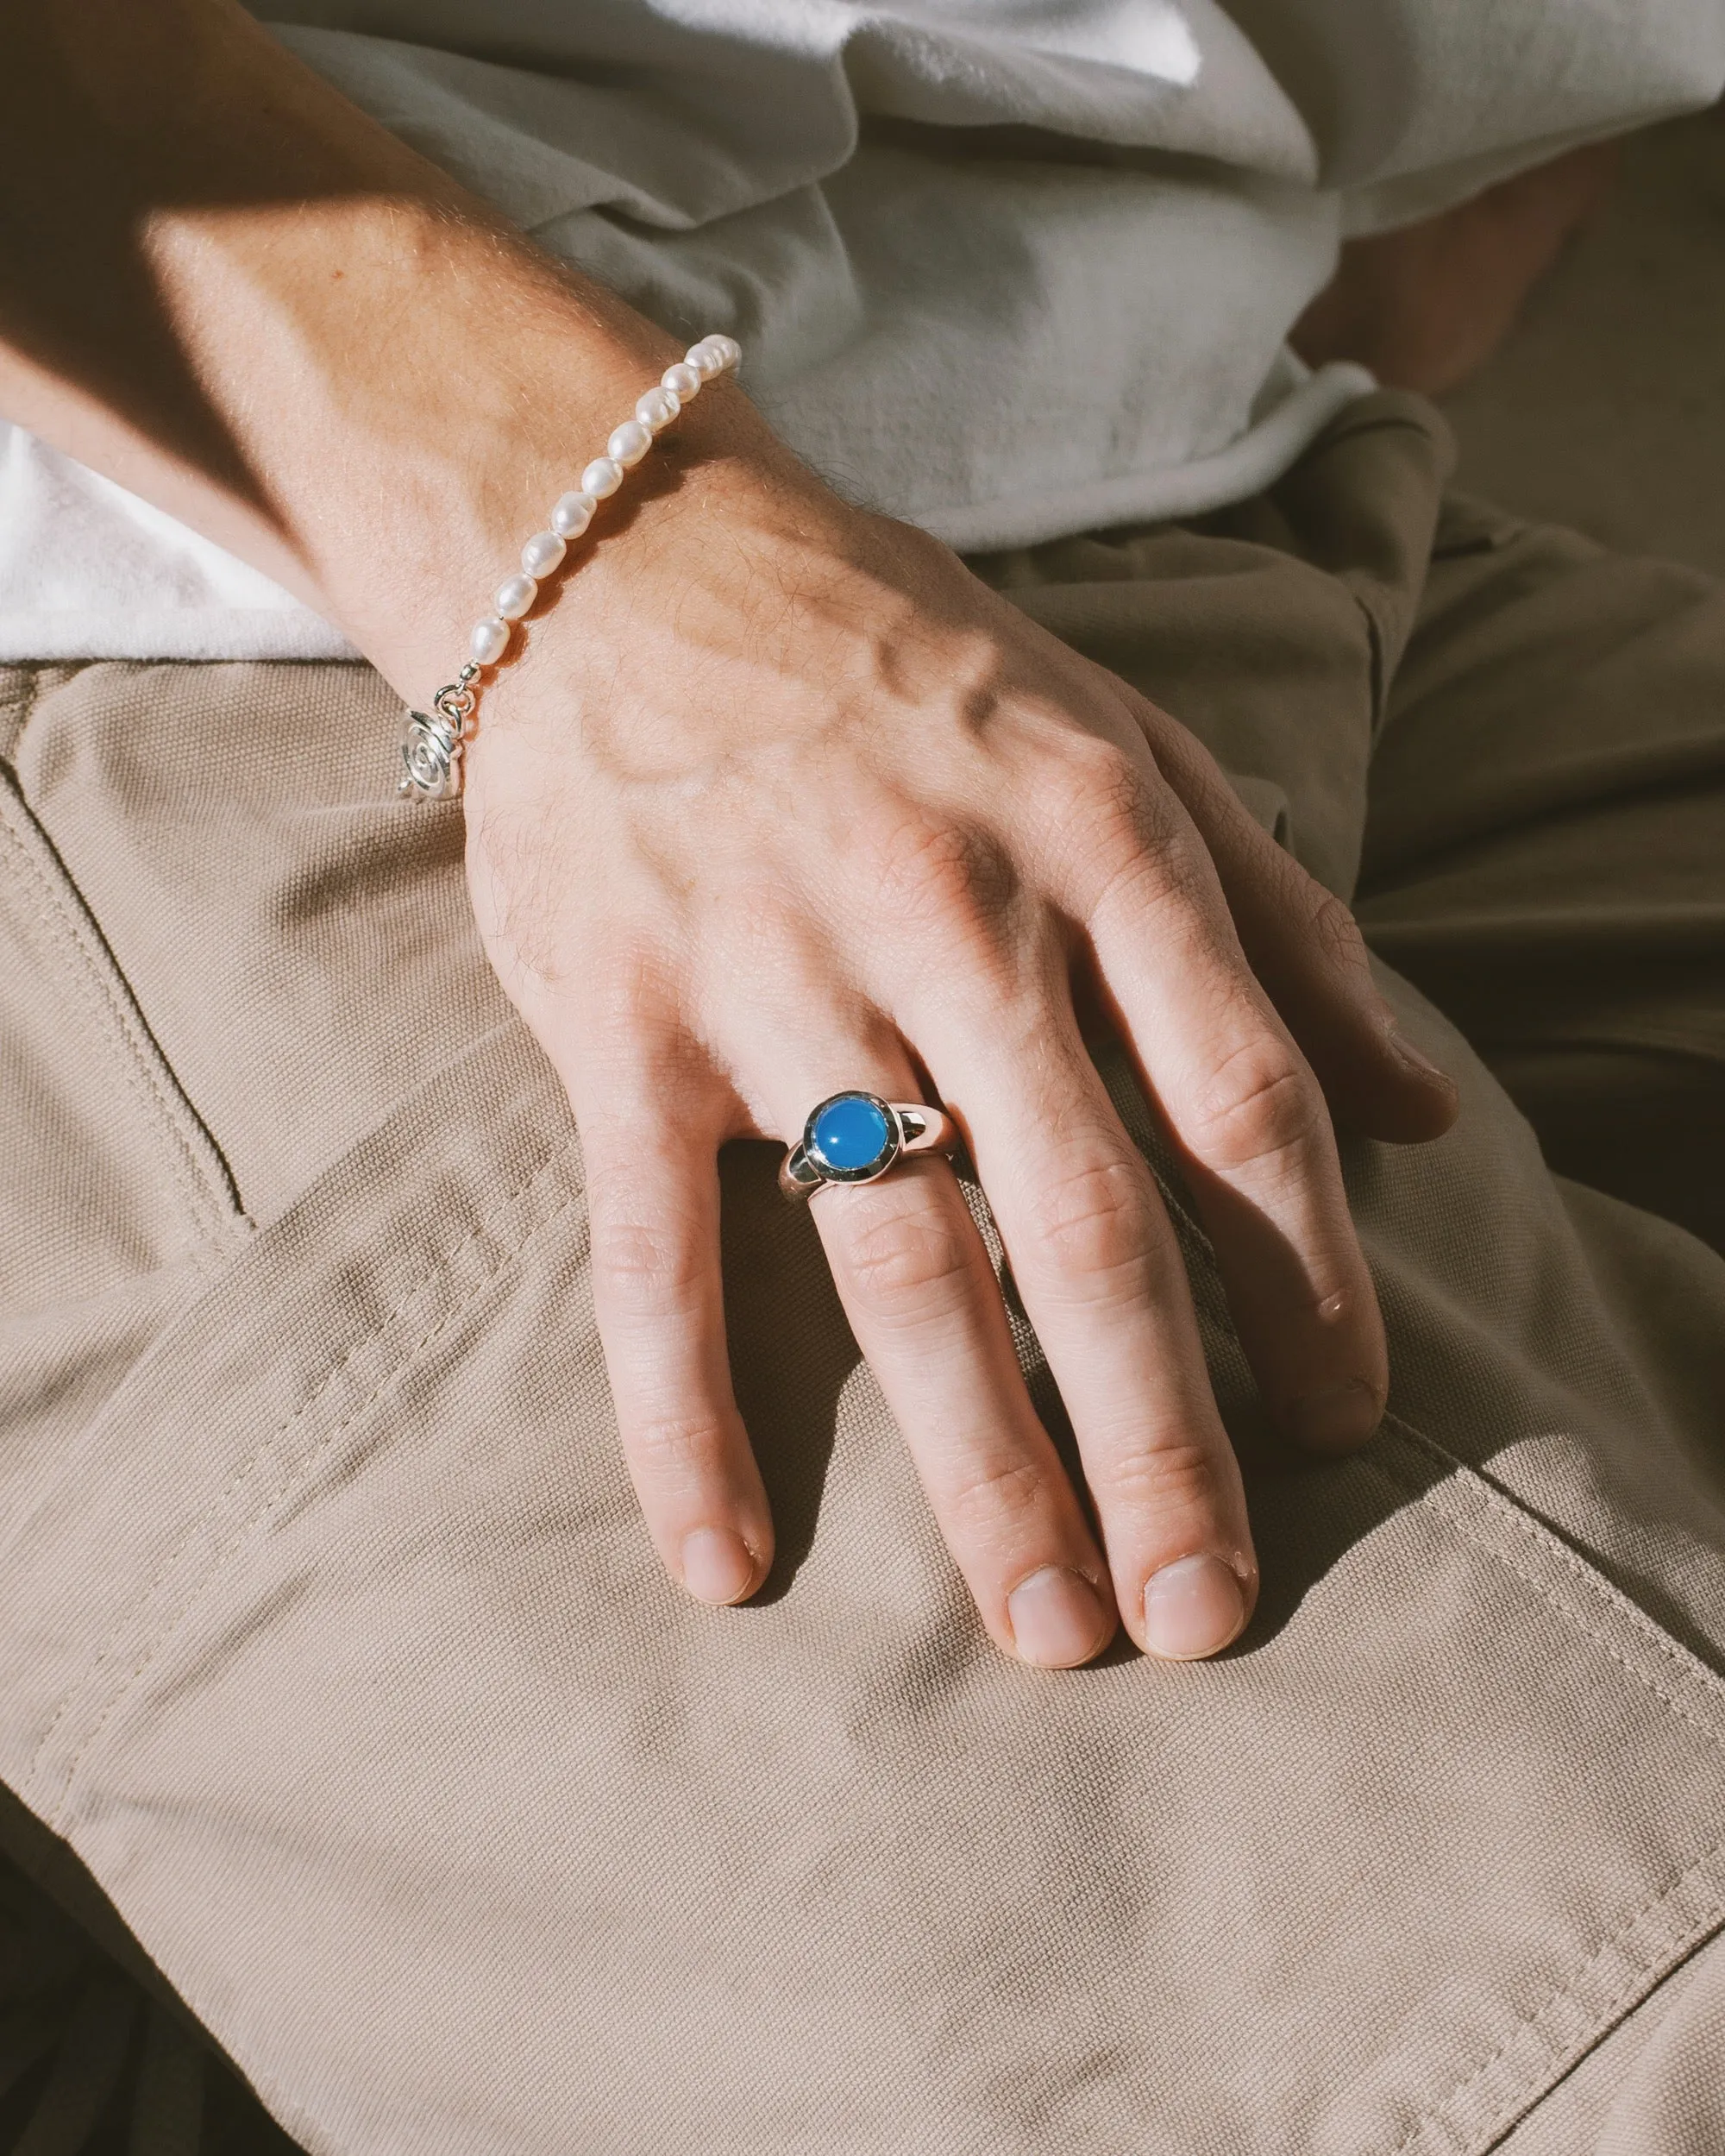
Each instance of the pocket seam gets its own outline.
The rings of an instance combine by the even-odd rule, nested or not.
[[[279,1485],[232,1526],[191,1583],[175,1610],[150,1628],[135,1661],[110,1692],[60,1775],[53,1816],[62,1816],[85,1758],[125,1699],[169,1645],[249,1531],[304,1484],[329,1446],[375,1404],[385,1389],[504,1275],[532,1239],[561,1217],[585,1187],[578,1178],[547,1212],[524,1226],[513,1241],[503,1245],[493,1264],[413,1341],[391,1355],[363,1397],[331,1424],[298,1462],[285,1463]],[[379,1321],[349,1344],[300,1405],[255,1445],[207,1505],[198,1512],[112,1627],[102,1650],[60,1698],[25,1769],[24,1786],[33,1786],[58,1728],[81,1703],[108,1662],[128,1621],[147,1606],[151,1593],[167,1579],[180,1558],[216,1518],[224,1501],[261,1470],[274,1446],[315,1411],[331,1387],[365,1349],[380,1342],[416,1299],[442,1279],[462,1255],[494,1230],[510,1208],[568,1163],[573,1148],[567,1140],[524,1180],[516,1185],[460,1240],[421,1272]]]
[[[1567,1545],[1478,1474],[1398,1415],[1386,1413],[1384,1422],[1484,1502],[1494,1515],[1507,1521],[1547,1558],[1555,1558],[1592,1600],[1631,1625],[1644,1645],[1652,1647],[1725,1709],[1725,1687],[1705,1663],[1692,1656]],[[1587,1620],[1586,1614],[1475,1532],[1448,1507],[1432,1502],[1433,1493],[1401,1481],[1380,1458],[1366,1463],[1520,1581],[1674,1713],[1716,1744],[1725,1743],[1725,1725],[1710,1725],[1659,1683],[1653,1671],[1638,1665]]]
[[[98,1037],[110,1044],[129,1092],[167,1167],[169,1185],[192,1237],[199,1266],[206,1265],[227,1247],[235,1226],[246,1224],[246,1216],[216,1153],[169,1073],[107,947],[81,908],[71,881],[58,882],[29,841],[36,822],[10,780],[0,782],[4,801],[0,826],[22,887],[34,894],[33,913],[52,951],[64,952]],[[190,1121],[212,1156],[205,1161],[186,1126]],[[41,833],[43,851],[51,845]]]
[[[1485,1476],[1398,1413],[1387,1409],[1382,1421],[1451,1478],[1479,1494],[1494,1515],[1503,1518],[1545,1555],[1555,1557],[1595,1602],[1602,1604],[1677,1669],[1716,1699],[1725,1713],[1725,1681],[1671,1636],[1653,1619],[1532,1513]],[[1208,1315],[1242,1356],[1212,1245],[1180,1192],[1154,1159],[1146,1162],[1176,1229],[1182,1256],[1201,1273]],[[1499,1550],[1470,1535],[1476,1546],[1528,1587],[1585,1637],[1595,1637],[1580,1611],[1539,1587]],[[1398,1480],[1383,1461],[1367,1453],[1360,1457],[1413,1500],[1462,1532],[1454,1513],[1431,1503],[1431,1492]],[[1680,1714],[1686,1713],[1654,1685],[1649,1673],[1623,1666]],[[1725,1742],[1725,1724],[1708,1732],[1715,1742]]]
[[[1565,2066],[1605,2037],[1662,1977],[1662,1965],[1692,1948],[1725,1917],[1725,1886],[1716,1870],[1725,1842],[1722,1835],[1605,1933],[1568,1976],[1557,1980],[1538,2003],[1517,2017],[1480,2061],[1422,2109],[1385,2156],[1408,2156],[1427,2133],[1440,2133],[1448,2153],[1482,2151],[1544,2098]],[[1631,1623],[1640,1644],[1653,1645],[1680,1671],[1725,1706],[1725,1688],[1714,1674],[1534,1517],[1403,1417],[1386,1413],[1385,1425],[1444,1470],[1445,1482],[1482,1500],[1493,1518],[1508,1522],[1622,1623]],[[1573,1632],[1579,1634],[1716,1751],[1725,1743],[1725,1725],[1707,1722],[1618,1646],[1574,1604],[1477,1533],[1432,1490],[1405,1480],[1380,1456],[1363,1462],[1460,1540],[1507,1571]],[[1455,2109],[1529,2034],[1543,2046],[1540,2061],[1521,2068],[1484,2123],[1470,2131],[1452,2116]],[[1625,1944],[1636,1928],[1700,1877],[1709,1888],[1703,1906],[1662,1943],[1634,1953]],[[1604,1997],[1589,2007],[1578,1998],[1594,1971],[1614,1952],[1628,1961],[1628,1975]],[[1564,2038],[1543,2025],[1566,2002],[1575,2002],[1585,2025],[1581,2040]]]
[[[1690,1880],[1707,1873],[1725,1850],[1725,1836],[1720,1837],[1606,1935],[1570,1977],[1547,1993],[1536,2007],[1520,2016],[1481,2061],[1423,2110],[1385,2156],[1405,2156],[1431,2128],[1447,2134],[1452,2149],[1482,2150],[1544,2097],[1540,2089],[1526,2103],[1519,2092],[1499,2103],[1493,2116],[1470,2135],[1444,2115],[1481,2082],[1527,2032],[1540,2033],[1548,2052],[1545,2065],[1523,2077],[1524,2082],[1560,2061],[1564,2047],[1559,2039],[1540,2033],[1538,2027],[1554,2008],[1575,1999],[1591,1972],[1648,1917],[1682,1892]],[[1630,1976],[1596,2008],[1581,2008],[1590,2027],[1584,2050],[1601,2040],[1644,1994],[1650,1976],[1656,1982],[1660,1954],[1633,1958]],[[1709,1931],[1716,1928],[1722,1909],[1721,1883],[1716,1876],[1710,1882]],[[1690,1948],[1705,1933],[1690,1925]]]
[[[1596,1946],[1533,2008],[1517,2017],[1479,2063],[1420,2109],[1412,2124],[1385,2156],[1408,2156],[1424,2139],[1435,2156],[1481,2156],[1512,2125],[1541,2103],[1569,2065],[1604,2038],[1683,1955],[1718,1928],[1725,1912],[1725,1886],[1716,1869],[1725,1844],[1723,1836],[1693,1858],[1674,1878],[1612,1927]],[[1643,1648],[1650,1644],[1677,1670],[1724,1707],[1725,1682],[1534,1516],[1477,1471],[1399,1414],[1385,1412],[1384,1424],[1442,1471],[1444,1483],[1481,1499],[1492,1518],[1507,1521],[1546,1557],[1551,1557]],[[1571,1632],[1590,1641],[1670,1713],[1716,1750],[1725,1742],[1725,1726],[1704,1721],[1589,1622],[1585,1611],[1514,1563],[1508,1554],[1473,1531],[1431,1489],[1397,1477],[1383,1456],[1362,1461],[1421,1508],[1421,1513],[1490,1559],[1536,1597]],[[1198,1273],[1193,1288],[1232,1344],[1240,1353],[1209,1240],[1159,1165],[1149,1163],[1189,1267]],[[1452,2117],[1456,2109],[1530,2033],[1542,2044],[1540,2060],[1520,2070],[1483,2125],[1469,2129]],[[1632,1956],[1623,1944],[1636,1927],[1712,1868],[1705,1904],[1661,1945]],[[1615,1951],[1631,1959],[1630,1973],[1611,1993],[1589,2008],[1577,2000],[1592,1972]],[[1577,2002],[1584,2027],[1567,2041],[1541,2025],[1566,2002]]]

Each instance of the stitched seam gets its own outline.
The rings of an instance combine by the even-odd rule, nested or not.
[[[1705,1680],[1709,1691],[1717,1682],[1630,1600],[1602,1580],[1584,1561],[1478,1473],[1400,1415],[1386,1413],[1384,1422],[1451,1476],[1465,1477],[1465,1487],[1483,1496],[1493,1515],[1506,1518],[1547,1558],[1554,1555],[1590,1594],[1692,1679]],[[1579,1990],[1591,1971],[1651,1913],[1725,1852],[1722,1836],[1673,1880],[1612,1929],[1568,1979],[1555,1985],[1538,2006],[1519,2017],[1482,2062],[1421,2111],[1411,2128],[1385,2156],[1404,2156],[1427,2128],[1437,2127],[1455,2139],[1458,2132],[1445,2116],[1488,2074],[1521,2035]],[[1590,1640],[1677,1717],[1717,1748],[1725,1739],[1725,1731],[1707,1725],[1661,1687],[1653,1674],[1626,1658],[1573,1606],[1465,1525],[1453,1512],[1429,1500],[1429,1493],[1398,1478],[1381,1458],[1365,1461],[1385,1480],[1419,1504],[1423,1512],[1497,1563],[1545,1602],[1568,1627]],[[1208,1239],[1186,1207],[1151,1166],[1171,1215],[1193,1239],[1214,1301],[1220,1279]],[[1609,2027],[1656,1961],[1637,1963],[1633,1976],[1586,2016],[1590,2032]],[[1521,2077],[1521,2086],[1500,2103],[1489,2131],[1494,2132],[1537,2077],[1537,2070]],[[1722,1897],[1716,1883],[1711,1905],[1716,1914]],[[1233,1333],[1222,1301],[1220,1322]]]
[[[115,1689],[63,1772],[61,1808],[71,1792],[81,1764],[104,1727],[131,1690],[162,1654],[246,1537],[310,1477],[317,1465],[343,1432],[369,1411],[392,1383],[449,1327],[459,1320],[496,1282],[534,1238],[556,1222],[580,1194],[573,1187],[540,1219],[524,1229],[513,1243],[504,1245],[493,1262],[429,1329],[392,1358],[365,1397],[328,1429],[299,1462],[285,1467],[282,1482],[232,1530],[182,1603],[147,1644],[144,1652]]]
[[[1459,2131],[1449,2115],[1527,2031],[1535,2031],[1554,2008],[1576,1996],[1591,1973],[1654,1910],[1674,1897],[1725,1851],[1723,1836],[1610,1931],[1568,1979],[1554,1985],[1537,2006],[1521,2015],[1476,2067],[1426,2107],[1386,2156],[1403,2156],[1430,2126],[1439,2128],[1454,2140]],[[1428,1493],[1401,1480],[1380,1460],[1369,1462],[1383,1480],[1413,1496],[1427,1513],[1519,1580],[1572,1629],[1580,1632],[1677,1717],[1717,1749],[1725,1739],[1725,1732],[1707,1724],[1661,1686],[1652,1673],[1628,1659],[1572,1605],[1473,1531],[1452,1510],[1427,1502]],[[1494,1514],[1508,1518],[1545,1556],[1557,1556],[1565,1568],[1619,1618],[1635,1619],[1636,1627],[1689,1675],[1688,1659],[1633,1604],[1596,1578],[1579,1557],[1523,1513],[1517,1505],[1401,1416],[1386,1415],[1385,1423],[1484,1498]],[[1657,1962],[1658,1957],[1635,1960],[1627,1980],[1584,2015],[1591,2033],[1609,2027]],[[1521,2103],[1540,2067],[1520,2077],[1520,2086],[1499,2103],[1489,2132]],[[1552,2039],[1542,2034],[1547,2064],[1559,2052]],[[1722,1898],[1716,1882],[1711,1902],[1716,1912]],[[1698,1664],[1695,1675],[1709,1675]]]
[[[85,926],[7,816],[0,823],[14,853],[39,894],[34,914],[57,946],[70,942],[78,962],[72,966],[99,1034],[116,1042],[126,1083],[147,1126],[165,1146],[171,1181],[194,1232],[202,1237],[222,1232],[232,1218],[231,1208],[217,1202],[181,1123],[179,1104],[163,1085],[152,1049],[139,1039],[135,1016],[124,1006]]]
[[[1453,2135],[1456,2130],[1440,2114],[1453,2109],[1491,2070],[1525,2032],[1535,2027],[1556,2007],[1573,1997],[1592,1971],[1648,1915],[1680,1893],[1697,1875],[1704,1874],[1725,1850],[1725,1837],[1722,1837],[1605,1937],[1571,1977],[1548,1992],[1539,2006],[1524,2014],[1479,2065],[1421,2112],[1403,2136],[1385,2156],[1402,2156],[1429,2126],[1440,2126]],[[1587,2017],[1590,2027],[1610,2020],[1655,1964],[1645,1960],[1636,1963],[1629,1977]],[[1496,2117],[1486,2130],[1494,2131],[1513,2096],[1499,2105]],[[1712,1896],[1712,1907],[1717,1909],[1721,1895],[1716,1881]]]
[[[129,1693],[160,1656],[248,1535],[305,1482],[339,1436],[373,1406],[392,1381],[492,1286],[532,1240],[553,1225],[575,1200],[579,1189],[572,1187],[543,1218],[525,1229],[515,1242],[502,1248],[492,1267],[432,1326],[392,1361],[367,1394],[328,1430],[298,1464],[288,1469],[281,1485],[239,1524],[193,1587],[191,1593],[154,1637],[101,1711],[65,1769],[57,1813],[63,1815],[81,1765],[104,1729]]]
[[[1603,1579],[1579,1555],[1476,1469],[1469,1467],[1401,1416],[1388,1412],[1383,1419],[1450,1473],[1465,1476],[1468,1487],[1479,1493],[1496,1516],[1508,1522],[1548,1560],[1554,1560],[1596,1601],[1632,1624],[1643,1646],[1653,1648],[1692,1683],[1709,1693],[1725,1708],[1725,1684],[1704,1664],[1673,1640],[1630,1599]]]
[[[457,1244],[432,1260],[411,1281],[389,1311],[368,1331],[352,1342],[310,1394],[287,1417],[254,1446],[201,1512],[188,1524],[181,1537],[116,1620],[106,1644],[79,1675],[57,1705],[52,1719],[31,1758],[27,1773],[34,1772],[56,1728],[79,1694],[86,1689],[112,1655],[119,1631],[145,1606],[156,1588],[163,1583],[203,1528],[209,1524],[281,1438],[285,1437],[315,1409],[358,1355],[380,1339],[419,1295],[493,1228],[516,1200],[529,1193],[560,1165],[563,1153],[561,1149],[523,1182],[512,1186]]]
[[[35,916],[52,935],[57,926],[82,963],[76,969],[103,1034],[121,1035],[122,1059],[129,1084],[150,1128],[172,1140],[178,1168],[175,1178],[183,1200],[189,1198],[195,1227],[214,1225],[205,1216],[209,1193],[192,1150],[179,1124],[175,1104],[164,1089],[152,1059],[141,1053],[134,1025],[92,947],[85,926],[9,819],[3,827],[16,858],[29,875],[40,895]],[[142,1079],[160,1114],[150,1115],[150,1102],[138,1090]]]
[[[16,740],[21,741],[42,693],[44,667],[38,665],[24,667],[25,683],[18,697],[0,703],[0,711],[16,719]]]
[[[1589,1640],[1652,1694],[1711,1744],[1725,1743],[1725,1731],[1709,1724],[1658,1683],[1653,1675],[1625,1656],[1578,1610],[1532,1573],[1514,1563],[1510,1558],[1440,1505],[1427,1506],[1427,1516],[1442,1523],[1460,1539],[1490,1557],[1568,1623],[1570,1628]],[[1424,1494],[1414,1490],[1377,1461],[1365,1462],[1385,1482],[1424,1504]]]
[[[14,858],[27,873],[38,894],[33,914],[59,950],[71,941],[75,962],[72,970],[102,1038],[111,1040],[116,1031],[125,1032],[123,1020],[116,1009],[110,984],[99,977],[77,923],[69,917],[64,901],[9,821],[0,827],[11,844]],[[184,1135],[177,1131],[163,1134],[160,1116],[151,1113],[151,1103],[140,1090],[140,1080],[146,1078],[130,1039],[123,1039],[119,1057],[126,1083],[147,1126],[159,1141],[166,1135],[174,1138],[179,1154],[185,1152]],[[206,1225],[195,1198],[190,1204],[183,1169],[191,1163],[169,1151],[172,1185],[193,1228],[201,1231]],[[155,1106],[164,1106],[158,1091]]]
[[[1725,1683],[1669,1637],[1636,1604],[1601,1577],[1594,1568],[1491,1481],[1401,1415],[1387,1410],[1383,1422],[1423,1453],[1448,1475],[1462,1475],[1496,1516],[1508,1522],[1548,1559],[1554,1558],[1595,1600],[1632,1625],[1642,1644],[1653,1649],[1692,1682],[1716,1695],[1725,1707]],[[1195,1240],[1212,1294],[1212,1314],[1233,1333],[1225,1300],[1220,1298],[1220,1277],[1207,1237],[1185,1205],[1152,1166],[1152,1172],[1170,1216]],[[1596,1638],[1579,1612],[1529,1578],[1492,1546],[1469,1534],[1467,1538],[1532,1587],[1588,1637]],[[1427,1502],[1428,1493],[1396,1477],[1382,1459],[1365,1455],[1365,1462],[1432,1513],[1465,1533],[1453,1514]],[[1639,1672],[1640,1680],[1664,1699],[1647,1672]],[[1725,1732],[1709,1732],[1716,1743]]]
[[[257,1443],[204,1508],[188,1523],[183,1534],[114,1622],[107,1641],[58,1702],[26,1769],[26,1779],[33,1779],[60,1724],[112,1658],[125,1625],[142,1611],[206,1526],[216,1519],[227,1500],[239,1490],[283,1438],[286,1438],[312,1413],[359,1355],[381,1339],[420,1294],[449,1270],[467,1250],[492,1232],[510,1208],[562,1166],[569,1151],[566,1143],[527,1179],[513,1185],[458,1243],[435,1257],[417,1273],[386,1314],[371,1329],[350,1344],[301,1405]],[[192,1600],[227,1553],[223,1545],[191,1591]],[[178,1615],[168,1619],[168,1630],[179,1621]],[[476,1293],[492,1275],[487,1273]],[[234,1534],[245,1532],[244,1522]]]

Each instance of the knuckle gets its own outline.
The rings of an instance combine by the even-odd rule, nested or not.
[[[1047,1261],[1060,1274],[1093,1287],[1140,1267],[1151,1236],[1149,1195],[1141,1169],[1121,1154],[1093,1157],[1045,1177],[1029,1198],[1030,1231]]]
[[[904,1323],[948,1309],[969,1291],[975,1254],[955,1219],[935,1209],[875,1208],[864,1203],[847,1208],[848,1216],[838,1235],[837,1253],[850,1291],[879,1324]]]
[[[1190,874],[1186,836],[1160,774],[1114,744],[1098,739],[1083,745],[1060,801],[1062,852],[1088,891],[1088,912],[1095,913],[1121,900],[1148,899],[1171,885],[1183,887]]]
[[[1289,1160],[1307,1147],[1320,1109],[1314,1084],[1306,1071],[1272,1035],[1266,1034],[1237,1046],[1226,1055],[1202,1091],[1184,1135],[1193,1151],[1210,1167],[1224,1172],[1273,1166]]]
[[[630,1039],[662,1029],[663,1014],[676,1008],[675,977],[663,952],[649,938],[626,933],[609,938],[600,948],[585,952],[580,977],[582,1017],[588,1027],[609,1038]]]
[[[568,970],[555,978],[542,969],[534,978],[540,992],[528,999],[536,1031],[561,1043],[585,1141],[591,1124],[626,1122],[634,1116],[643,1098],[673,1085],[681,1095],[693,1095],[706,1078],[706,1063],[687,1030],[682,1012],[683,984],[666,952],[619,927],[605,948],[563,952]]]
[[[699,1289],[705,1259],[695,1240],[673,1223],[647,1221],[630,1216],[595,1222],[592,1261],[594,1289],[603,1308],[614,1317],[639,1320],[684,1315]]]
[[[660,1412],[632,1415],[624,1430],[624,1441],[634,1469],[657,1492],[692,1491],[702,1486],[725,1444],[725,1430],[718,1418],[711,1414]]]
[[[913,932],[938,933],[944,940],[956,937],[966,946],[988,940],[991,926],[1009,910],[1017,890],[1017,877],[1002,848],[987,834],[959,821],[915,814],[905,819],[877,852],[874,869],[879,898],[888,915]]]
[[[1137,759],[1113,743],[1099,740],[1086,759],[1087,813],[1095,826],[1139,844],[1159,829],[1161,806],[1149,773]]]
[[[947,1524],[961,1539],[979,1535],[1007,1536],[1041,1512],[1050,1493],[1047,1474],[1028,1459],[969,1462],[957,1471],[944,1497]]]
[[[1227,1498],[1223,1468],[1216,1450],[1193,1437],[1179,1437],[1165,1443],[1143,1443],[1115,1449],[1105,1464],[1090,1472],[1099,1501],[1107,1509],[1118,1509],[1150,1520],[1209,1521],[1224,1514]]]
[[[1368,965],[1364,940],[1349,908],[1333,894],[1319,887],[1310,921],[1312,935],[1325,959],[1340,971],[1366,971]]]

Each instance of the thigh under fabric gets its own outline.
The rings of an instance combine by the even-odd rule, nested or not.
[[[1552,1168],[1657,1212],[1725,1248],[1725,1176],[1712,1171],[1725,1099],[1725,593],[1714,580],[1672,563],[1615,556],[1574,533],[1526,523],[1437,488],[1446,443],[1431,413],[1411,399],[1378,398],[1357,409],[1270,494],[1185,531],[1078,541],[984,565],[1036,613],[1195,726],[1257,806],[1285,813],[1290,842],[1314,874],[1352,901],[1372,946],[1453,1019],[1534,1127]],[[1174,579],[1182,594],[1146,636],[1142,585]]]
[[[1393,688],[1373,763],[1359,914],[1375,946],[1456,1020],[1530,1119],[1554,1168],[1678,1221],[1725,1249],[1725,1179],[1717,1166],[1725,1079],[1725,589],[1678,564],[1615,556],[1570,532],[1523,525],[1468,501],[1452,502],[1441,525],[1420,618]]]
[[[458,809],[393,801],[389,699],[361,668],[101,666],[1,676],[8,1241],[0,1293],[0,1779],[102,1889],[178,1996],[302,2144],[329,2156],[652,2156],[696,2146],[718,2156],[1457,2156],[1577,2121],[1599,2153],[1706,2156],[1709,2100],[1695,2082],[1721,1995],[1707,1944],[1725,1916],[1725,1572],[1718,1404],[1725,1393],[1725,1265],[1679,1227],[1550,1176],[1528,1126],[1451,1022],[1386,970],[1409,1031],[1458,1074],[1465,1109],[1449,1138],[1414,1152],[1347,1140],[1344,1164],[1392,1336],[1391,1421],[1359,1459],[1302,1467],[1267,1445],[1214,1269],[1158,1134],[1120,1068],[1107,1076],[1176,1218],[1220,1398],[1245,1460],[1266,1588],[1249,1637],[1218,1663],[1170,1669],[1120,1651],[1080,1674],[1010,1666],[982,1637],[824,1275],[807,1216],[778,1201],[767,1148],[725,1160],[727,1304],[739,1391],[781,1527],[778,1571],[754,1606],[702,1610],[662,1579],[621,1469],[592,1315],[580,1149],[552,1074],[490,980],[463,911]],[[1211,529],[1082,543],[984,565],[1015,597],[1160,697],[1215,745],[1255,808],[1341,889],[1372,856],[1373,748],[1422,599],[1444,454],[1422,406],[1386,397],[1352,413],[1272,500]],[[1032,1384],[1058,1423],[1034,1338],[1019,1329]]]

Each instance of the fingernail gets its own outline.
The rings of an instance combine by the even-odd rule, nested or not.
[[[1245,1605],[1241,1582],[1231,1567],[1213,1554],[1199,1553],[1174,1562],[1150,1577],[1145,1590],[1145,1644],[1151,1654],[1168,1660],[1202,1659],[1227,1645],[1243,1626]]]
[[[1386,1036],[1389,1046],[1408,1068],[1424,1081],[1453,1088],[1453,1080],[1420,1051],[1416,1046],[1402,1032],[1398,1025],[1392,1023]]]
[[[697,1600],[708,1604],[726,1605],[741,1599],[750,1586],[755,1573],[755,1562],[738,1537],[724,1528],[710,1527],[695,1530],[686,1537],[681,1548],[682,1582],[687,1591]]]
[[[1030,1575],[1011,1593],[1007,1605],[1016,1650],[1021,1659],[1038,1666],[1070,1667],[1088,1660],[1104,1644],[1109,1627],[1108,1618],[1095,1592],[1082,1576],[1066,1568],[1049,1566]]]
[[[1303,1446],[1323,1451],[1342,1451],[1361,1446],[1375,1433],[1382,1419],[1383,1403],[1377,1391],[1363,1380],[1352,1380],[1322,1389],[1289,1404],[1286,1415],[1294,1436]]]

